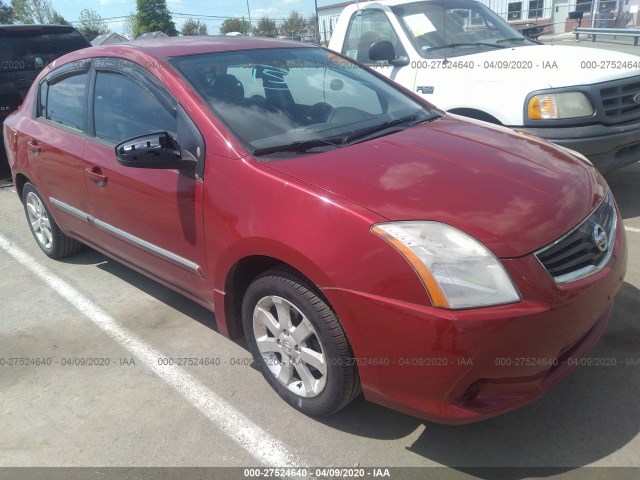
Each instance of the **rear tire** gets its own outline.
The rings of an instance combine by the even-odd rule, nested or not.
[[[332,310],[320,296],[315,286],[295,273],[285,270],[275,269],[258,276],[249,287],[244,297],[242,309],[244,330],[249,348],[264,377],[276,392],[288,403],[305,414],[321,416],[337,412],[358,396],[361,391],[357,368],[348,342],[341,325]]]
[[[55,259],[62,258],[76,253],[84,246],[79,242],[66,236],[56,223],[42,198],[35,188],[31,183],[27,183],[23,186],[22,197],[23,203],[30,229],[40,249],[48,256]]]

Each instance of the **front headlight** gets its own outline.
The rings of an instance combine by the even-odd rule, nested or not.
[[[472,237],[454,227],[442,223],[430,221],[408,221],[377,224],[372,227],[372,231],[391,243],[405,258],[412,266],[422,280],[434,306],[443,308],[456,309],[484,307],[517,302],[520,297],[509,276],[498,259],[483,245]]]
[[[586,117],[593,115],[594,109],[586,95],[580,92],[563,92],[559,93],[539,94],[532,97],[528,103],[528,118],[534,120],[557,119],[562,119]]]

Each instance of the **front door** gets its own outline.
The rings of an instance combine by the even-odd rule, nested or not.
[[[141,135],[157,132],[167,132],[177,138],[179,115],[179,107],[162,87],[144,74],[142,68],[124,68],[117,60],[112,63],[103,60],[95,67],[90,114],[95,140],[87,140],[84,157],[87,186],[96,224],[102,235],[102,245],[112,253],[146,271],[201,298],[209,296],[206,278],[206,249],[204,243],[202,200],[204,182],[193,173],[162,169],[135,168],[122,166],[116,159],[115,146],[122,141]]]

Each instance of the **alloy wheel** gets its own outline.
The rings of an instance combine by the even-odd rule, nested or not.
[[[321,394],[326,384],[327,376],[327,359],[318,335],[311,322],[294,304],[279,296],[266,296],[258,302],[253,313],[253,331],[258,348],[267,367],[281,384],[296,395],[307,398],[315,397]]]
[[[34,192],[29,192],[26,199],[26,203],[28,219],[35,236],[40,245],[46,249],[51,249],[53,245],[53,235],[50,220],[44,207],[39,197]]]

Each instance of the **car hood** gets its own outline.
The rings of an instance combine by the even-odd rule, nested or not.
[[[474,80],[504,83],[512,85],[513,81],[528,83],[528,88],[556,88],[579,85],[587,85],[640,75],[640,69],[636,67],[640,62],[636,55],[594,48],[560,45],[531,45],[487,51],[475,54],[451,57],[451,61],[473,61],[474,67],[471,76]],[[454,68],[451,73],[457,73]]]
[[[291,159],[266,161],[263,165],[316,186],[354,202],[390,220],[434,220],[452,225],[474,236],[501,258],[522,256],[550,243],[575,226],[595,208],[607,190],[606,182],[593,167],[538,138],[516,133],[509,129],[448,114],[441,119],[376,139],[323,153],[302,156]]]

